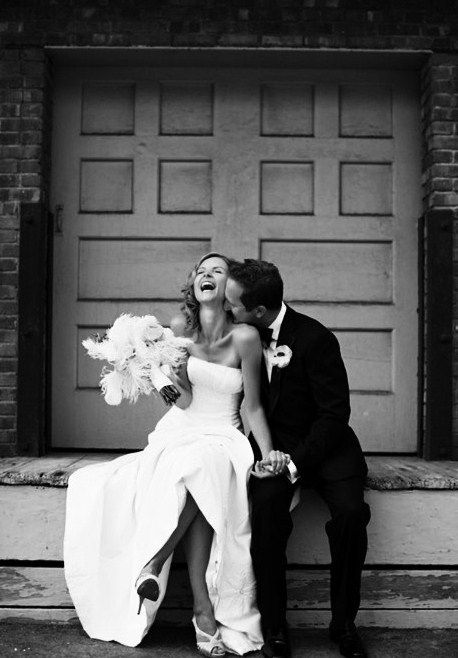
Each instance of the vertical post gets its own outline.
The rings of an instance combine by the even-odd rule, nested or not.
[[[47,359],[48,267],[48,215],[42,203],[23,203],[21,207],[20,230],[18,314],[18,407],[17,414],[18,454],[38,456],[44,453],[45,445],[47,374],[48,376]]]
[[[427,211],[425,218],[426,243],[425,264],[426,286],[425,305],[425,346],[426,404],[424,422],[424,457],[429,460],[450,458],[452,450],[453,371],[453,226],[454,214],[452,209],[444,208]]]

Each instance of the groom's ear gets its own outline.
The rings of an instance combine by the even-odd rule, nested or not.
[[[255,317],[259,319],[263,318],[267,310],[266,306],[260,305],[255,308]]]

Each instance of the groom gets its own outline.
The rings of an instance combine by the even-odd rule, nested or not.
[[[257,583],[257,595],[265,642],[262,651],[269,658],[290,656],[286,624],[286,546],[293,527],[289,509],[297,482],[315,489],[327,504],[331,518],[326,524],[331,556],[331,603],[332,617],[329,629],[331,639],[338,643],[342,655],[357,658],[368,656],[354,624],[359,606],[361,575],[367,548],[366,527],[370,518],[370,508],[364,501],[363,492],[367,468],[358,439],[348,424],[350,413],[348,380],[337,340],[333,334],[316,320],[295,311],[283,303],[283,283],[276,265],[263,261],[247,259],[242,263],[235,262],[231,265],[226,290],[227,305],[236,321],[251,324],[258,328],[264,345],[263,353],[261,395],[271,431],[274,448],[279,451],[279,460],[285,462],[285,453],[292,457],[281,475],[251,478],[252,522],[252,557]],[[261,459],[258,446],[251,440],[256,460]]]

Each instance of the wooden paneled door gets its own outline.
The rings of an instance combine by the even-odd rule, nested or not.
[[[416,222],[420,212],[419,99],[414,72],[349,70],[105,68],[61,69],[56,76],[52,171],[52,207],[62,206],[54,244],[53,361],[52,443],[54,447],[139,449],[164,409],[157,399],[142,399],[134,406],[107,407],[97,388],[100,365],[84,355],[80,340],[110,325],[121,312],[153,313],[165,324],[178,307],[180,285],[199,256],[213,248],[237,257],[259,257],[276,262],[284,277],[287,300],[296,308],[315,317],[336,332],[347,365],[352,393],[352,423],[366,451],[414,452],[416,448],[417,298],[417,265]]]

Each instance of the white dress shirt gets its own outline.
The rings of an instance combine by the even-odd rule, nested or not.
[[[267,327],[272,330],[272,336],[270,345],[263,348],[264,357],[265,359],[269,383],[271,380],[273,365],[273,359],[280,331],[281,325],[287,309],[286,305],[282,302],[281,308],[279,313],[272,323]],[[296,482],[300,476],[299,475],[296,467],[291,460],[288,465],[289,472],[288,476],[292,483]]]

